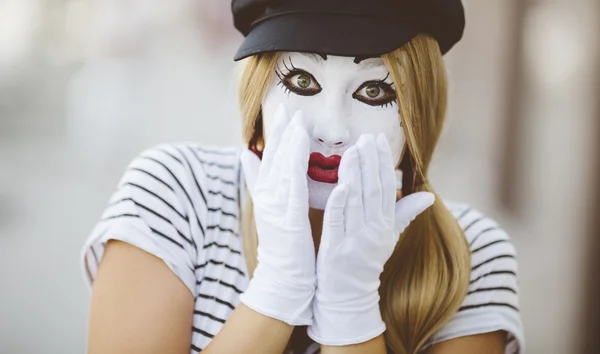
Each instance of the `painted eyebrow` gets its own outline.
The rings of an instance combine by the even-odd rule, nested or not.
[[[364,57],[356,56],[354,62],[359,66],[358,70],[365,70],[380,66],[383,64],[380,56],[362,56]],[[311,59],[316,62],[326,61],[329,57],[326,55],[314,53],[298,52],[302,55]]]
[[[328,59],[327,55],[325,55],[314,53],[308,53],[300,52],[301,55],[306,56],[310,58],[315,61],[319,61],[321,60],[325,61]]]
[[[378,57],[360,58],[360,60],[358,60],[359,58],[357,57],[354,62],[361,67],[359,68],[362,69],[369,69],[375,67],[381,66],[383,63],[380,57]]]
[[[374,58],[380,58],[377,56],[358,56],[356,57],[355,57],[354,61],[356,64],[360,64],[361,61]]]

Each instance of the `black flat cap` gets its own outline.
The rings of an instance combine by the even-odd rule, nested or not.
[[[388,53],[400,47],[419,34],[429,34],[437,40],[443,54],[449,51],[462,37],[465,25],[464,9],[460,0],[232,0],[232,9],[235,27],[246,37],[234,58],[236,61],[252,55],[265,52],[282,51],[307,52],[328,55],[370,57]]]

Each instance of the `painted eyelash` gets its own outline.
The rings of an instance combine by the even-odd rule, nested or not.
[[[302,71],[295,67],[292,62],[291,57],[288,57],[288,58],[291,68],[288,65],[284,59],[282,62],[286,72],[284,73],[280,66],[281,65],[278,65],[276,71],[278,76],[280,80],[282,80],[292,74],[298,72],[302,72]]]
[[[279,86],[283,89],[284,93],[285,94],[290,95],[291,91],[287,85],[286,86],[284,82],[285,78],[290,74],[289,70],[288,72],[284,74],[282,69],[278,65],[275,71],[276,74],[279,80],[277,84],[277,86]]]
[[[390,74],[389,71],[386,76],[381,80],[379,80],[379,83],[383,86],[387,87],[390,91],[394,92],[394,96],[396,93],[396,92],[394,88],[393,89],[393,84],[390,84],[386,82],[385,81],[389,78]],[[395,104],[393,103],[397,103],[396,98],[393,100],[378,106],[385,108],[387,107],[391,107]]]
[[[376,107],[389,107],[393,106],[396,101],[396,92],[392,85],[384,81],[389,77],[389,73],[384,79],[380,80],[374,80],[365,82],[353,93],[352,97],[366,104]],[[371,85],[378,85],[382,90],[388,94],[393,94],[395,99],[385,102],[381,103],[377,103],[377,100],[372,100],[366,99],[362,96],[358,95],[359,94],[355,93],[367,87]]]
[[[282,62],[285,68],[286,72],[278,65],[275,71],[279,81],[276,85],[281,86],[284,91],[284,94],[290,95],[292,91],[284,82],[286,78],[296,73],[300,73],[304,72],[295,67],[292,61],[291,57],[288,57],[290,68],[288,66],[285,59]]]
[[[383,108],[392,107],[393,107],[396,102],[396,100],[391,100],[393,101],[386,102],[382,104],[376,105]]]
[[[289,72],[298,71],[298,70],[293,64],[291,57],[288,57],[289,62],[292,69],[288,68],[286,63],[284,59],[283,62],[283,63],[285,67]]]
[[[280,86],[283,90],[285,92],[283,93],[288,95],[288,98],[291,93],[291,91],[288,87],[288,86],[284,84],[284,80],[286,75],[287,77],[287,74],[285,75],[282,73],[278,67],[275,72],[279,80],[277,84],[277,86]]]
[[[388,79],[390,75],[389,73],[382,79],[374,82],[377,82],[386,87],[395,92],[395,89],[393,87],[393,83],[391,84],[386,82],[387,78]]]
[[[384,81],[388,79],[390,75],[389,72],[388,72],[386,76],[387,77],[385,77],[379,81],[386,84],[388,83],[384,83],[386,82]]]
[[[282,87],[285,93],[289,95],[293,92],[298,95],[305,96],[312,96],[316,94],[322,90],[322,88],[310,73],[307,72],[294,66],[291,57],[288,57],[289,67],[285,59],[281,63],[277,65],[275,71],[279,81],[277,85]],[[317,84],[319,90],[301,89],[296,87],[288,82],[289,78],[299,74],[303,74],[310,75],[311,79]],[[281,64],[284,64],[282,69]]]

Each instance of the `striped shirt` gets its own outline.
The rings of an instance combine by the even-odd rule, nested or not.
[[[200,352],[220,330],[239,302],[239,296],[247,287],[249,280],[243,254],[239,219],[241,208],[243,178],[237,148],[206,148],[195,144],[162,144],[144,152],[129,165],[100,220],[91,233],[82,250],[82,264],[85,277],[90,287],[96,275],[107,241],[113,239],[129,243],[160,258],[181,280],[194,296],[195,304],[190,353]],[[472,251],[471,280],[468,293],[461,308],[447,324],[429,341],[427,345],[457,337],[501,330],[508,332],[506,353],[523,353],[524,338],[518,305],[517,264],[515,250],[506,232],[494,221],[468,205],[444,201],[463,229]],[[314,353],[319,351],[318,343],[313,343],[304,353]]]

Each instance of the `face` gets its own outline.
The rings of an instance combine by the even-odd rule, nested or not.
[[[384,134],[390,144],[393,161],[399,162],[405,143],[405,139],[399,116],[394,84],[385,66],[380,58],[372,58],[361,60],[350,57],[329,56],[323,57],[318,54],[295,53],[282,53],[278,61],[274,78],[262,104],[265,133],[268,137],[276,109],[282,103],[290,115],[299,110],[304,112],[308,134],[311,140],[311,152],[308,171],[309,203],[311,208],[325,210],[326,201],[337,182],[337,169],[341,158],[346,150],[355,143],[362,134]]]

